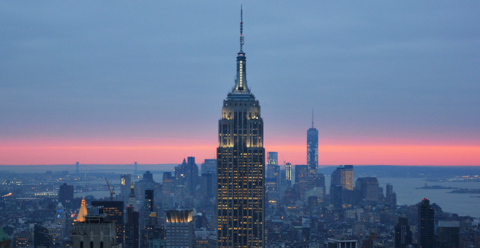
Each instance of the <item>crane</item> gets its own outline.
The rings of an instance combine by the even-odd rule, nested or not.
[[[110,185],[106,177],[105,179],[108,187],[108,189],[110,193],[110,200],[113,201],[113,195],[115,194],[114,189],[115,188],[114,185],[112,189],[111,190]]]

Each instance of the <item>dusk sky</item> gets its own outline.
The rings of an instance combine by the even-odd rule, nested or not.
[[[198,163],[215,156],[222,103],[234,84],[236,54],[239,50],[240,1],[1,1],[0,6],[0,165],[50,164],[128,164],[136,161],[140,164],[181,163],[184,157],[195,156]],[[306,133],[311,124],[311,111],[315,110],[315,126],[319,132],[319,165],[480,165],[480,1],[243,1],[248,86],[260,102],[265,128],[265,150],[279,152],[279,160],[299,164],[306,164]]]

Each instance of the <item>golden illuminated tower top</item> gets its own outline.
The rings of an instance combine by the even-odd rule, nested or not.
[[[86,203],[84,197],[82,197],[81,207],[78,213],[76,220],[76,222],[84,222],[85,220],[85,216],[87,216],[87,212]]]

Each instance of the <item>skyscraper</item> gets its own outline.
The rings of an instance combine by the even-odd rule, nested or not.
[[[312,114],[312,126],[307,132],[307,165],[312,169],[316,171],[318,167],[318,131],[314,126],[313,115],[313,111]]]
[[[206,174],[210,173],[215,174],[217,173],[217,160],[215,159],[205,159],[205,161],[202,165],[201,163],[201,174]]]
[[[357,179],[355,188],[357,192],[356,194],[359,196],[360,200],[364,200],[365,202],[370,204],[374,204],[378,203],[379,197],[379,188],[378,179],[375,177],[362,177],[364,178],[359,178]]]
[[[193,242],[192,238],[193,234],[193,211],[189,210],[168,210],[166,214],[166,224],[165,228],[166,238],[166,248],[189,247],[193,247]]]
[[[94,207],[103,207],[103,211],[107,215],[106,219],[109,221],[113,222],[115,225],[117,244],[123,244],[124,234],[124,202],[122,201],[92,201],[91,205]]]
[[[417,240],[420,248],[432,248],[436,247],[435,235],[434,210],[430,203],[429,199],[423,198],[421,202],[418,205],[418,230],[417,232],[418,236]]]
[[[389,206],[395,207],[396,205],[396,194],[393,190],[393,185],[392,185],[389,183],[387,183],[386,186],[386,204],[391,205]]]
[[[126,209],[126,215],[127,217],[125,227],[125,247],[128,248],[138,248],[139,246],[139,212],[135,210],[135,206],[129,205]]]
[[[274,170],[276,169],[275,166],[278,165],[278,152],[268,152],[267,155],[267,167],[266,178],[274,178]]]
[[[285,169],[286,171],[286,180],[291,182],[292,180],[292,167],[291,163],[286,163]]]
[[[260,108],[259,103],[248,87],[246,76],[246,58],[243,49],[243,17],[240,26],[240,51],[237,55],[237,73],[234,87],[223,102],[222,117],[219,121],[219,146],[217,150],[217,176],[218,188],[217,195],[218,203],[217,207],[218,213],[218,247],[264,247],[265,235],[264,218],[264,204],[265,150],[263,146],[263,121],[260,115]]]
[[[121,180],[120,185],[121,183],[120,189],[121,191],[120,196],[121,200],[123,200],[125,204],[127,204],[129,200],[129,195],[132,181],[131,178],[131,174],[124,174],[126,175],[121,175]]]
[[[79,162],[76,162],[76,174],[79,174]]]
[[[60,201],[64,207],[65,205],[66,207],[66,201],[73,202],[74,194],[74,186],[72,185],[68,185],[65,183],[62,185],[60,185],[58,196],[59,203]]]

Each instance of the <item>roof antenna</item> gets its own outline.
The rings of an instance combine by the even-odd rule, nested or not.
[[[312,128],[314,128],[314,110],[312,107]]]
[[[240,31],[240,51],[243,52],[244,39],[243,32],[243,4],[241,4],[241,14]]]

